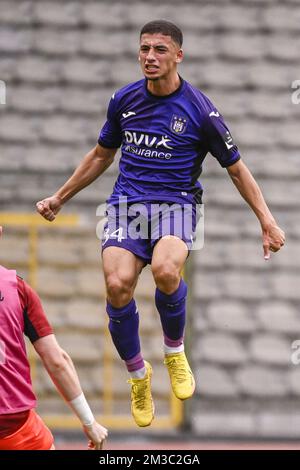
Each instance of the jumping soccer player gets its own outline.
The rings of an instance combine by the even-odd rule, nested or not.
[[[31,340],[55,386],[81,421],[85,433],[90,440],[89,449],[102,449],[103,443],[107,436],[107,430],[95,421],[93,414],[83,394],[73,362],[66,352],[60,348],[44,312],[38,295],[24,280],[17,276],[15,271],[7,269],[0,265],[0,415],[0,450],[54,450],[54,442],[52,434],[35,411],[36,398],[32,388],[29,365],[26,353],[24,334]],[[2,231],[0,226],[0,237]]]
[[[197,217],[196,206],[201,203],[202,187],[198,181],[206,154],[210,152],[228,172],[236,187],[255,213],[261,225],[265,260],[269,258],[270,251],[277,252],[284,243],[284,234],[275,221],[254,178],[240,158],[240,154],[220,113],[205,95],[178,75],[177,67],[183,58],[181,29],[168,21],[153,21],[143,27],[140,34],[139,61],[145,78],[122,88],[113,95],[108,107],[107,120],[100,133],[97,145],[84,158],[69,180],[52,196],[37,203],[37,211],[48,220],[52,221],[64,203],[102,174],[113,161],[117,148],[121,146],[120,172],[109,200],[108,220],[103,239],[103,266],[107,291],[107,311],[109,318],[109,329],[114,343],[130,374],[132,409],[133,417],[139,426],[149,426],[154,416],[151,392],[152,367],[142,357],[138,332],[139,316],[133,296],[139,274],[147,263],[151,264],[152,273],[157,287],[155,297],[164,335],[164,353],[173,391],[176,397],[183,400],[192,397],[195,387],[195,381],[184,352],[184,338],[187,286],[180,276],[190,248]],[[134,219],[135,203],[146,208],[146,213],[140,210],[147,224],[151,222],[151,233],[149,237],[132,237],[128,228]],[[179,231],[182,221],[181,208],[192,207],[189,213],[190,231]],[[165,205],[161,217],[149,217],[157,203]],[[171,216],[167,209],[175,204],[177,208]],[[171,224],[164,224],[165,212],[170,219]],[[128,207],[125,211],[124,199]]]

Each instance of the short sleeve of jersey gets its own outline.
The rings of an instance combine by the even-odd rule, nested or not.
[[[24,333],[30,340],[33,343],[40,338],[48,335],[53,334],[53,330],[47,318],[38,295],[24,280],[17,276],[18,287],[18,291],[21,307],[23,311],[24,317]]]
[[[121,146],[122,140],[122,134],[119,121],[117,115],[116,111],[117,105],[117,99],[114,94],[110,101],[108,108],[107,115],[107,119],[102,129],[101,128],[100,134],[98,139],[98,143],[102,146],[106,148],[117,148]]]
[[[225,123],[223,118],[218,111],[214,110],[208,114],[204,122],[204,133],[207,147],[209,152],[219,161],[220,165],[224,168],[228,167],[238,161],[240,158],[239,150],[234,142],[229,130]]]

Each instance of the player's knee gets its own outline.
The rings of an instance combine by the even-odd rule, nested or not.
[[[121,307],[127,304],[131,300],[133,293],[133,281],[128,277],[121,278],[116,275],[112,275],[107,277],[106,281],[107,287],[107,295],[109,302],[113,304],[117,308]]]
[[[163,263],[152,266],[152,271],[155,282],[157,287],[162,291],[168,294],[172,293],[177,287],[180,280],[180,274],[177,268],[174,263],[168,262]]]

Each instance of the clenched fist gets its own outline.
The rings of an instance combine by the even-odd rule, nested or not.
[[[36,203],[36,208],[39,213],[47,220],[49,221],[53,221],[61,208],[63,204],[62,205],[61,198],[58,196],[51,196]]]

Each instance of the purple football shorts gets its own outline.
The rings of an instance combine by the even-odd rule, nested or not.
[[[130,204],[109,205],[106,212],[107,218],[107,222],[104,227],[102,239],[102,250],[110,246],[115,246],[123,248],[131,252],[149,264],[151,263],[153,250],[156,243],[163,237],[170,235],[176,236],[186,243],[188,250],[191,249],[194,239],[196,226],[199,219],[199,214],[196,204],[169,203],[141,202]]]

